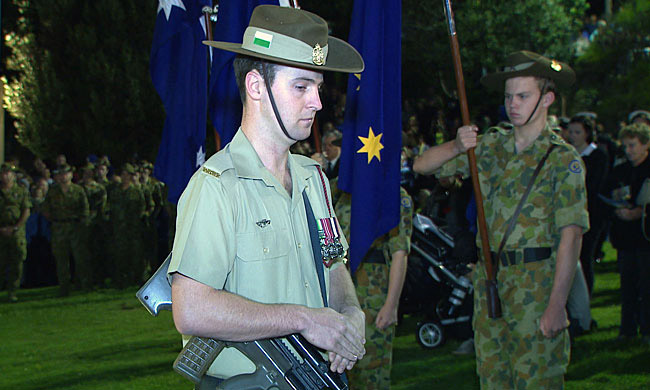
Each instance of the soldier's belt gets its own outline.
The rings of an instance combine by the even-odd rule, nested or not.
[[[527,248],[516,250],[502,252],[500,258],[501,265],[504,267],[521,263],[528,263],[535,262],[547,259],[551,256],[553,250],[549,247],[539,247],[535,248]],[[496,252],[491,252],[492,259],[496,259]]]

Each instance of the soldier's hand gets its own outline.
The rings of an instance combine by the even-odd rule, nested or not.
[[[569,324],[566,311],[564,307],[560,307],[548,306],[539,321],[539,328],[545,338],[554,338],[567,328]]]
[[[380,310],[378,314],[376,319],[375,324],[377,328],[383,330],[394,324],[397,324],[398,316],[398,309],[397,305],[392,305],[388,303],[385,303]]]
[[[365,331],[363,314],[345,314],[339,313],[329,308],[319,308],[315,309],[311,309],[309,315],[309,324],[301,333],[311,344],[330,352],[331,367],[332,371],[342,372],[348,367],[352,367],[357,360],[362,358],[365,353],[365,349],[363,345],[365,341],[364,337]]]
[[[455,141],[455,146],[459,154],[464,153],[471,148],[476,147],[477,143],[478,127],[474,125],[469,125],[467,126],[463,126],[458,129],[457,134]]]

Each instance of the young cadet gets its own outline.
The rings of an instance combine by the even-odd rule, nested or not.
[[[322,108],[319,93],[325,70],[360,73],[364,67],[362,58],[354,48],[345,42],[329,36],[327,23],[317,15],[298,9],[274,6],[258,6],[253,12],[241,44],[209,41],[205,44],[240,54],[233,63],[243,105],[241,127],[228,145],[212,157],[194,174],[179,201],[176,233],[171,264],[168,271],[172,278],[173,313],[175,324],[180,333],[233,341],[247,341],[300,333],[312,344],[329,352],[330,369],[341,373],[352,368],[364,354],[364,315],[358,303],[350,276],[344,264],[346,240],[339,232],[331,200],[328,181],[315,161],[288,152],[292,144],[309,137],[316,112]],[[255,366],[239,352],[229,348],[221,353],[210,368],[204,382],[219,383],[218,379],[253,371]],[[324,247],[313,247],[308,220],[322,228]],[[321,248],[327,256],[321,260]]]
[[[490,89],[504,91],[504,106],[514,129],[494,127],[481,137],[477,136],[478,127],[472,125],[460,127],[455,140],[427,150],[413,165],[416,172],[444,177],[460,172],[465,176],[469,176],[467,158],[463,155],[470,147],[476,147],[478,173],[482,191],[491,250],[497,251],[503,241],[501,254],[492,256],[498,271],[496,277],[503,314],[501,318],[488,319],[485,284],[486,272],[480,263],[474,272],[475,300],[473,323],[475,335],[477,369],[482,389],[561,389],[569,357],[568,321],[565,307],[579,255],[582,234],[589,228],[586,206],[585,175],[584,166],[577,152],[550,129],[547,123],[547,111],[555,99],[555,86],[566,87],[573,83],[576,75],[568,65],[531,52],[521,51],[510,55],[503,70],[483,77],[481,83]],[[517,206],[545,155],[546,159],[520,212],[516,215]],[[514,228],[506,238],[509,223],[515,215]]]

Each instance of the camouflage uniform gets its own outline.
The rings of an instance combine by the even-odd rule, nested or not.
[[[83,238],[81,232],[87,229],[86,225],[89,214],[88,200],[82,186],[70,182],[67,193],[63,191],[60,185],[53,185],[50,189],[43,204],[43,211],[52,223],[52,250],[57,266],[57,275],[62,294],[66,295],[70,285],[71,278],[70,269],[70,256],[75,257],[75,271],[81,281],[90,281],[91,265],[86,262],[83,255]]]
[[[489,228],[489,240],[492,250],[498,248],[507,226],[538,163],[552,144],[558,145],[549,156],[517,220],[516,226],[504,247],[504,252],[515,252],[514,264],[506,265],[499,261],[497,279],[503,314],[499,319],[488,319],[485,291],[486,274],[483,266],[478,266],[473,274],[475,290],[473,323],[477,356],[477,368],[482,388],[507,389],[559,389],[563,387],[563,377],[569,361],[569,339],[567,330],[550,339],[545,338],[539,330],[539,321],[547,306],[554,280],[557,246],[560,240],[560,229],[569,225],[579,225],[586,231],[589,227],[586,206],[585,175],[582,160],[573,147],[567,144],[547,126],[533,144],[519,153],[515,153],[514,131],[496,127],[489,129],[486,135],[480,137],[476,151],[480,183],[484,199],[486,221]],[[459,172],[465,176],[469,176],[467,158],[463,155],[451,160],[436,175],[443,178]],[[522,261],[524,248],[550,248],[549,258],[527,263]],[[477,236],[477,245],[482,245]]]
[[[14,296],[15,292],[20,286],[24,262],[27,254],[25,225],[24,223],[9,236],[0,235],[0,273],[6,272],[6,287],[8,291],[10,299]],[[14,226],[19,220],[23,211],[30,208],[32,204],[28,193],[26,189],[15,182],[12,187],[7,190],[0,190],[0,227]]]
[[[395,252],[403,250],[409,253],[412,230],[412,222],[413,210],[411,198],[404,188],[400,188],[401,203],[399,224],[388,233],[374,241],[368,253],[377,255],[371,258],[368,254],[357,269],[353,278],[360,305],[366,316],[366,325],[365,330],[366,342],[365,346],[366,354],[348,374],[350,389],[355,390],[359,389],[370,390],[389,389],[392,360],[392,345],[395,329],[395,325],[383,330],[377,328],[375,324],[378,314],[386,301],[389,283],[389,274],[392,256]],[[346,237],[350,238],[351,198],[350,194],[340,192],[340,197],[335,207],[336,214],[339,218],[339,222]],[[376,263],[378,257],[382,263]]]
[[[144,272],[144,262],[141,248],[142,244],[142,220],[146,211],[145,199],[140,187],[132,184],[125,189],[120,186],[115,186],[111,192],[109,201],[111,209],[110,217],[112,228],[113,267],[112,274],[117,285],[122,287],[140,283]]]
[[[101,282],[101,277],[104,267],[102,254],[105,249],[105,241],[103,238],[103,226],[106,216],[107,195],[104,187],[93,180],[93,181],[83,183],[83,187],[86,193],[89,204],[89,218],[87,228],[82,232],[84,245],[84,261],[92,266],[92,279],[86,281],[82,280],[82,284],[86,287],[92,283],[96,283]]]
[[[162,203],[162,192],[156,180],[150,177],[141,185],[142,191],[145,199],[146,211],[143,223],[143,251],[145,267],[153,272],[156,270],[159,259],[157,253],[158,245],[157,238],[156,220],[157,216],[160,211],[160,206]]]

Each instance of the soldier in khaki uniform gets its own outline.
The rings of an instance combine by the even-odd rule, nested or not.
[[[184,335],[206,336],[224,340],[247,341],[299,333],[312,344],[329,352],[330,369],[340,373],[351,368],[364,354],[364,315],[358,304],[350,276],[343,262],[347,244],[344,237],[331,235],[335,230],[322,231],[324,244],[330,239],[339,245],[321,247],[318,243],[318,232],[308,227],[317,223],[335,225],[335,216],[327,180],[314,160],[288,152],[292,144],[309,137],[316,112],[322,108],[318,89],[323,81],[323,71],[362,72],[364,65],[360,55],[348,43],[328,36],[327,23],[315,14],[293,8],[263,5],[255,8],[242,43],[207,42],[212,46],[241,54],[233,62],[243,106],[241,128],[227,146],[209,159],[193,176],[178,203],[177,226],[169,272],[172,279],[173,314],[176,327]],[[237,351],[227,348],[217,358],[208,372],[210,377],[227,378],[254,369],[255,365]],[[320,249],[331,249],[323,260]],[[217,380],[205,379],[214,388]],[[312,236],[317,242],[312,248]]]
[[[353,276],[356,292],[366,317],[366,355],[349,373],[350,389],[379,390],[390,389],[390,376],[392,364],[392,345],[397,322],[399,301],[407,269],[407,257],[410,252],[410,245],[412,230],[413,207],[411,198],[404,188],[400,188],[400,223],[388,233],[376,239]],[[343,231],[348,239],[355,239],[350,237],[351,195],[343,192],[335,207]]]
[[[59,166],[53,171],[56,184],[50,188],[42,207],[43,213],[52,224],[52,251],[56,261],[58,281],[61,289],[60,294],[64,296],[68,295],[71,281],[70,258],[74,257],[76,274],[81,281],[91,280],[92,266],[86,262],[83,254],[84,250],[81,231],[85,229],[89,215],[89,208],[87,196],[82,186],[72,183],[73,168],[66,164]]]
[[[22,276],[23,266],[27,253],[25,225],[30,213],[31,201],[27,190],[16,183],[15,166],[4,162],[0,169],[0,272],[5,274],[1,276],[5,279],[10,302],[17,302],[16,290],[20,287],[20,281]]]
[[[514,127],[512,131],[497,127],[489,129],[483,137],[477,137],[477,126],[461,126],[455,140],[428,150],[413,164],[416,172],[444,177],[459,172],[468,177],[468,164],[464,152],[475,146],[490,246],[496,252],[518,204],[538,163],[551,146],[555,145],[541,171],[506,243],[498,262],[497,282],[503,313],[501,318],[489,319],[487,313],[484,267],[479,264],[474,273],[475,300],[473,320],[478,372],[482,389],[561,389],[569,358],[568,322],[565,307],[580,251],[582,234],[589,228],[586,206],[585,173],[583,164],[577,152],[550,129],[547,123],[547,112],[555,97],[555,86],[564,87],[571,85],[576,76],[568,65],[530,52],[521,51],[510,55],[502,72],[485,76],[481,82],[489,88],[504,91],[506,111]]]

